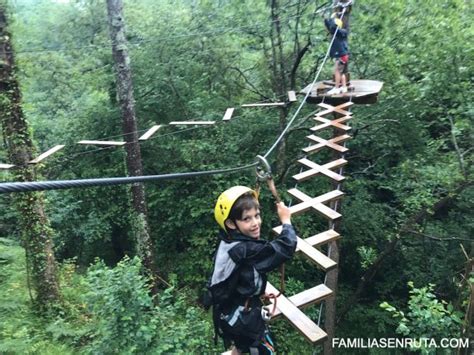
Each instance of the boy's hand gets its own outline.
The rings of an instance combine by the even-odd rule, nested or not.
[[[277,212],[279,217],[282,224],[291,224],[291,213],[288,207],[286,206],[285,206],[284,202],[279,202],[281,203],[277,203]]]

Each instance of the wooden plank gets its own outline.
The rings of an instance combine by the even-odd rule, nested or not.
[[[314,132],[327,128],[334,128],[345,131],[348,131],[352,129],[349,125],[345,125],[342,123],[352,118],[351,116],[344,116],[334,120],[330,120],[322,117],[316,116],[312,119],[323,123],[309,129]]]
[[[108,141],[90,140],[81,140],[83,141],[79,141],[78,144],[91,145],[96,145],[115,146],[122,146],[122,145],[126,144],[126,142],[120,141]]]
[[[13,167],[15,166],[11,164],[8,164],[0,163],[0,169],[9,169]]]
[[[334,169],[344,165],[348,162],[343,159],[339,159],[334,162],[331,162],[321,166],[321,165],[317,164],[306,158],[298,160],[300,163],[309,167],[311,169],[300,173],[293,176],[293,178],[299,182],[304,181],[314,176],[319,174],[323,174],[337,182],[345,181],[345,177],[339,174],[334,172],[329,169]]]
[[[327,203],[340,198],[345,194],[339,190],[334,190],[327,193],[319,196],[315,198],[312,198],[300,191],[295,188],[288,191],[291,195],[298,199],[302,201],[302,202],[292,206],[289,208],[292,215],[297,215],[302,213],[312,208],[321,214],[328,219],[333,220],[340,218],[341,216],[339,213],[328,207],[322,203]]]
[[[348,141],[352,137],[348,135],[342,135],[328,140],[318,137],[314,135],[307,136],[307,138],[319,143],[302,149],[305,153],[310,154],[314,153],[320,150],[326,146],[335,150],[342,153],[347,152],[348,148],[342,146],[336,143]]]
[[[290,302],[294,304],[297,308],[304,308],[313,304],[319,303],[333,295],[333,291],[323,284],[321,284],[301,292],[288,298]],[[277,307],[272,317],[272,321],[282,315],[281,311]],[[273,301],[271,301],[270,308],[271,310],[273,306]]]
[[[36,164],[43,160],[47,157],[62,149],[66,145],[57,145],[42,154],[36,158],[30,161],[29,164]]]
[[[352,114],[353,113],[343,109],[352,105],[353,105],[353,102],[346,102],[337,106],[333,106],[325,103],[320,103],[317,105],[323,108],[326,108],[326,110],[320,112],[315,115],[322,117],[330,113],[337,113],[341,115],[342,116],[351,116]]]
[[[223,121],[229,121],[231,118],[233,114],[234,110],[234,108],[228,108],[225,113],[224,118],[223,116]]]
[[[306,256],[320,268],[325,271],[329,270],[337,266],[337,263],[315,248],[301,238],[297,237],[297,246],[296,251],[301,251]]]
[[[288,91],[288,96],[289,102],[296,102],[297,100],[295,91]]]
[[[307,339],[312,343],[318,343],[325,340],[327,338],[327,334],[320,328],[288,299],[284,295],[280,295],[277,299],[277,308],[288,320],[296,329],[300,331],[303,335]],[[279,292],[274,286],[267,282],[266,292],[269,293],[278,294]]]
[[[242,104],[241,107],[266,107],[279,106],[283,106],[287,105],[283,102],[276,102],[272,103],[262,103],[246,104]]]
[[[340,234],[332,229],[326,231],[304,239],[306,242],[314,247],[322,245],[338,239],[341,237]]]
[[[144,141],[148,139],[157,131],[163,126],[161,125],[154,125],[145,133],[140,137],[137,139],[140,141]]]
[[[173,121],[168,123],[170,124],[168,125],[214,125],[215,123],[215,121]]]
[[[312,246],[315,247],[325,244],[331,241],[336,240],[341,238],[340,234],[332,229],[326,231],[304,239],[302,239]],[[281,224],[280,226],[275,227],[271,230],[277,235],[280,235],[282,231],[283,226]]]

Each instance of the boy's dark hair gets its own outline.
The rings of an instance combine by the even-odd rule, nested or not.
[[[253,208],[257,209],[261,208],[258,201],[253,194],[253,192],[247,192],[238,198],[233,205],[228,218],[233,221],[240,220],[242,219],[242,216],[245,210],[249,210]]]

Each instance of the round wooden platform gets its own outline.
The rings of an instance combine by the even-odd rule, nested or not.
[[[307,99],[307,103],[319,103],[323,101],[331,105],[337,105],[351,100],[356,104],[372,104],[377,102],[378,95],[382,88],[383,82],[372,80],[350,80],[350,91],[344,94],[332,95],[326,95],[325,92],[329,91],[333,86],[325,82],[316,82],[313,87],[310,94]],[[312,84],[310,84],[299,93],[306,95]]]

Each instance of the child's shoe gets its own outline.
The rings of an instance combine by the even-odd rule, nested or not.
[[[326,93],[326,95],[336,95],[341,93],[341,89],[339,88],[333,87],[335,88],[333,88]]]
[[[342,86],[340,89],[340,93],[343,94],[348,92],[348,90],[347,86]]]

